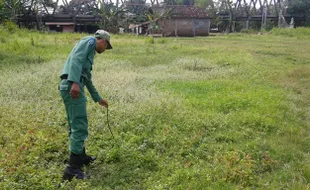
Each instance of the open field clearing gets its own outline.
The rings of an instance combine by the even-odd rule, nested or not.
[[[69,155],[67,132],[68,128],[64,106],[57,88],[60,81],[59,76],[67,56],[76,42],[86,34],[48,34],[15,29],[6,29],[2,27],[0,31],[0,127],[0,189],[195,189],[310,189],[310,34],[310,29],[284,30],[275,30],[264,35],[236,34],[190,38],[150,38],[125,35],[112,36],[111,41],[113,49],[95,57],[93,80],[97,89],[110,104],[109,112],[111,125],[115,138],[113,139],[107,127],[106,111],[92,100],[88,94],[89,137],[86,146],[90,154],[97,154],[98,158],[95,163],[84,169],[91,175],[91,179],[82,181],[62,182],[62,173]]]

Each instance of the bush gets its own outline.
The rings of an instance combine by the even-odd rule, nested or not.
[[[7,32],[13,33],[19,30],[18,26],[13,22],[9,21],[7,21],[4,23],[4,27],[9,31]]]
[[[167,39],[165,38],[161,38],[157,41],[162,44],[163,44],[167,43]]]
[[[286,36],[290,37],[305,38],[309,38],[310,36],[310,28],[304,27],[300,27],[295,29],[289,28],[273,28],[270,33],[276,36]]]
[[[153,37],[149,37],[145,39],[145,43],[148,44],[154,44],[155,42]]]

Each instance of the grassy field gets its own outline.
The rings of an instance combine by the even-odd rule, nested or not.
[[[66,58],[72,47],[84,34],[50,34],[19,30],[11,26],[8,28],[0,27],[0,156],[0,189],[177,189],[310,189],[310,124],[310,29],[276,30],[262,35],[234,34],[219,36],[188,38],[150,38],[125,35],[112,36],[113,50],[100,55],[96,55],[93,75],[95,86],[110,103],[110,120],[115,139],[111,137],[106,124],[105,110],[88,97],[89,135],[86,145],[90,154],[97,154],[98,158],[96,163],[84,169],[92,176],[90,180],[66,182],[61,180],[64,163],[69,156],[66,116],[63,104],[57,89],[60,73]]]

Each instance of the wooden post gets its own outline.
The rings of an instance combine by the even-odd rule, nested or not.
[[[178,27],[178,21],[179,20],[175,19],[175,37],[177,37]]]
[[[250,18],[248,16],[246,23],[246,29],[249,30],[249,28]]]
[[[232,31],[234,34],[235,30],[236,21],[232,21]]]
[[[263,7],[262,22],[261,29],[266,29],[266,25],[267,15],[267,8],[265,7]]]
[[[193,18],[192,21],[193,27],[192,25],[193,34],[194,38],[196,35],[196,27],[195,20]]]

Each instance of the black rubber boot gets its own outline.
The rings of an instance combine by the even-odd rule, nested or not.
[[[78,179],[87,179],[90,177],[84,173],[82,169],[83,163],[83,155],[76,155],[72,153],[71,152],[70,157],[69,163],[67,166],[63,174],[63,180],[69,180],[69,181],[73,179],[74,177]]]
[[[82,161],[84,166],[85,164],[86,166],[92,163],[96,160],[96,157],[94,156],[90,156],[86,154],[85,149],[84,147],[82,155],[83,156],[82,160],[84,161]]]

